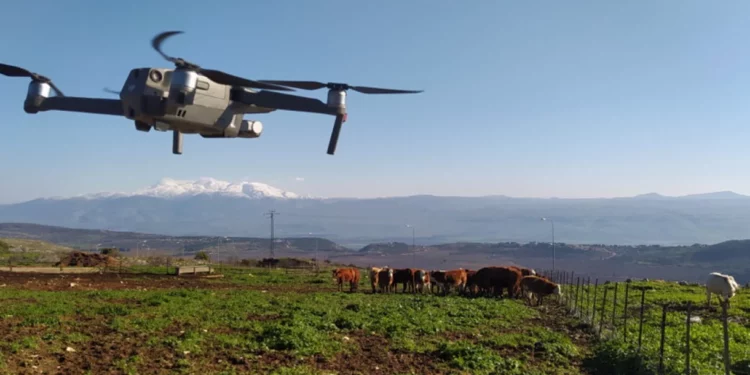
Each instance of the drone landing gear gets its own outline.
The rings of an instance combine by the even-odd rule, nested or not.
[[[345,114],[338,114],[335,119],[334,125],[329,142],[327,154],[334,155],[342,125],[346,121],[347,115]]]
[[[173,134],[173,151],[172,149],[173,154],[180,155],[182,154],[183,144],[183,134],[180,132],[174,129]]]

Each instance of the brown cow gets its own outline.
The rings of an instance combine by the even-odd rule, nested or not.
[[[503,289],[507,289],[509,297],[514,297],[518,295],[520,291],[520,280],[523,277],[520,270],[514,267],[504,267],[493,266],[480,269],[474,276],[476,283],[480,289],[489,290],[493,290],[494,295],[501,296],[503,295]]]
[[[373,294],[374,293],[376,293],[378,285],[379,285],[378,280],[379,273],[381,272],[383,268],[375,267],[371,267],[370,269],[370,273],[369,273],[371,284]]]
[[[544,297],[552,294],[560,296],[561,294],[560,286],[544,278],[535,276],[526,276],[522,278],[520,283],[521,289],[525,297],[527,298],[529,305],[531,305],[532,297],[537,297],[537,305],[540,305]]]
[[[333,276],[336,280],[338,284],[338,290],[341,291],[343,290],[343,283],[347,281],[350,285],[350,291],[353,292],[358,289],[360,278],[360,271],[356,268],[337,268],[332,271]]]
[[[409,291],[414,292],[414,274],[416,270],[408,268],[404,269],[398,269],[394,270],[393,283],[391,287],[395,293],[397,288],[397,284],[403,284],[402,294],[406,292],[408,287]]]
[[[426,288],[431,291],[430,273],[422,269],[418,269],[415,273],[415,286],[416,290],[420,293],[424,292]]]
[[[431,280],[437,284],[439,284],[439,290],[442,286],[443,294],[447,294],[452,286],[457,288],[460,292],[465,287],[467,278],[466,271],[462,269],[457,270],[443,271],[431,271],[430,276]]]
[[[394,270],[388,267],[381,269],[377,276],[378,280],[378,285],[381,292],[389,293],[391,286],[393,283],[394,274]]]

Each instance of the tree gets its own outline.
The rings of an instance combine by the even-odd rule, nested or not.
[[[208,261],[209,259],[208,254],[204,251],[201,251],[197,252],[194,258],[196,260]]]

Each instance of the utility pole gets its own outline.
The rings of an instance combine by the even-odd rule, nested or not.
[[[311,232],[307,232],[310,237],[315,236],[315,241],[314,260],[314,266],[317,273],[318,267],[318,256],[319,244],[317,234]]]
[[[270,210],[269,212],[264,215],[267,215],[270,219],[271,226],[270,247],[270,258],[273,259],[275,258],[274,249],[274,243],[275,239],[274,237],[275,223],[274,218],[275,220],[275,215],[279,215],[279,213],[274,210]]]
[[[554,220],[544,217],[540,219],[543,221],[549,221],[551,224],[552,245],[552,251],[553,249],[552,258],[552,269],[554,272],[555,268],[555,260],[556,256],[555,239]]]
[[[412,229],[412,253],[413,251],[412,267],[416,267],[416,255],[415,236],[415,228],[413,225],[407,224],[406,227]]]

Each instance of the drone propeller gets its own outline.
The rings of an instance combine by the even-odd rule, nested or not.
[[[314,81],[294,81],[272,80],[261,80],[260,82],[291,87],[308,90],[317,90],[323,88],[328,88],[334,90],[346,90],[351,89],[358,92],[366,94],[392,94],[415,93],[420,93],[424,90],[407,90],[391,89],[371,87],[361,86],[352,86],[345,83],[325,83]]]
[[[2,74],[11,77],[28,77],[32,79],[32,81],[44,83],[48,84],[55,92],[59,96],[64,96],[64,94],[52,83],[50,79],[46,77],[36,73],[31,72],[23,68],[18,67],[4,64],[0,63],[0,74]]]
[[[203,69],[198,65],[190,62],[182,58],[172,57],[164,53],[161,49],[161,44],[168,38],[174,35],[182,34],[182,31],[167,31],[159,34],[152,39],[151,45],[160,55],[168,61],[174,63],[176,68],[194,71],[220,84],[253,88],[284,91],[295,91],[287,87],[251,80],[232,75],[218,70],[208,69]]]
[[[105,88],[102,90],[108,93],[119,95],[120,93],[121,92],[112,89],[106,88]]]

